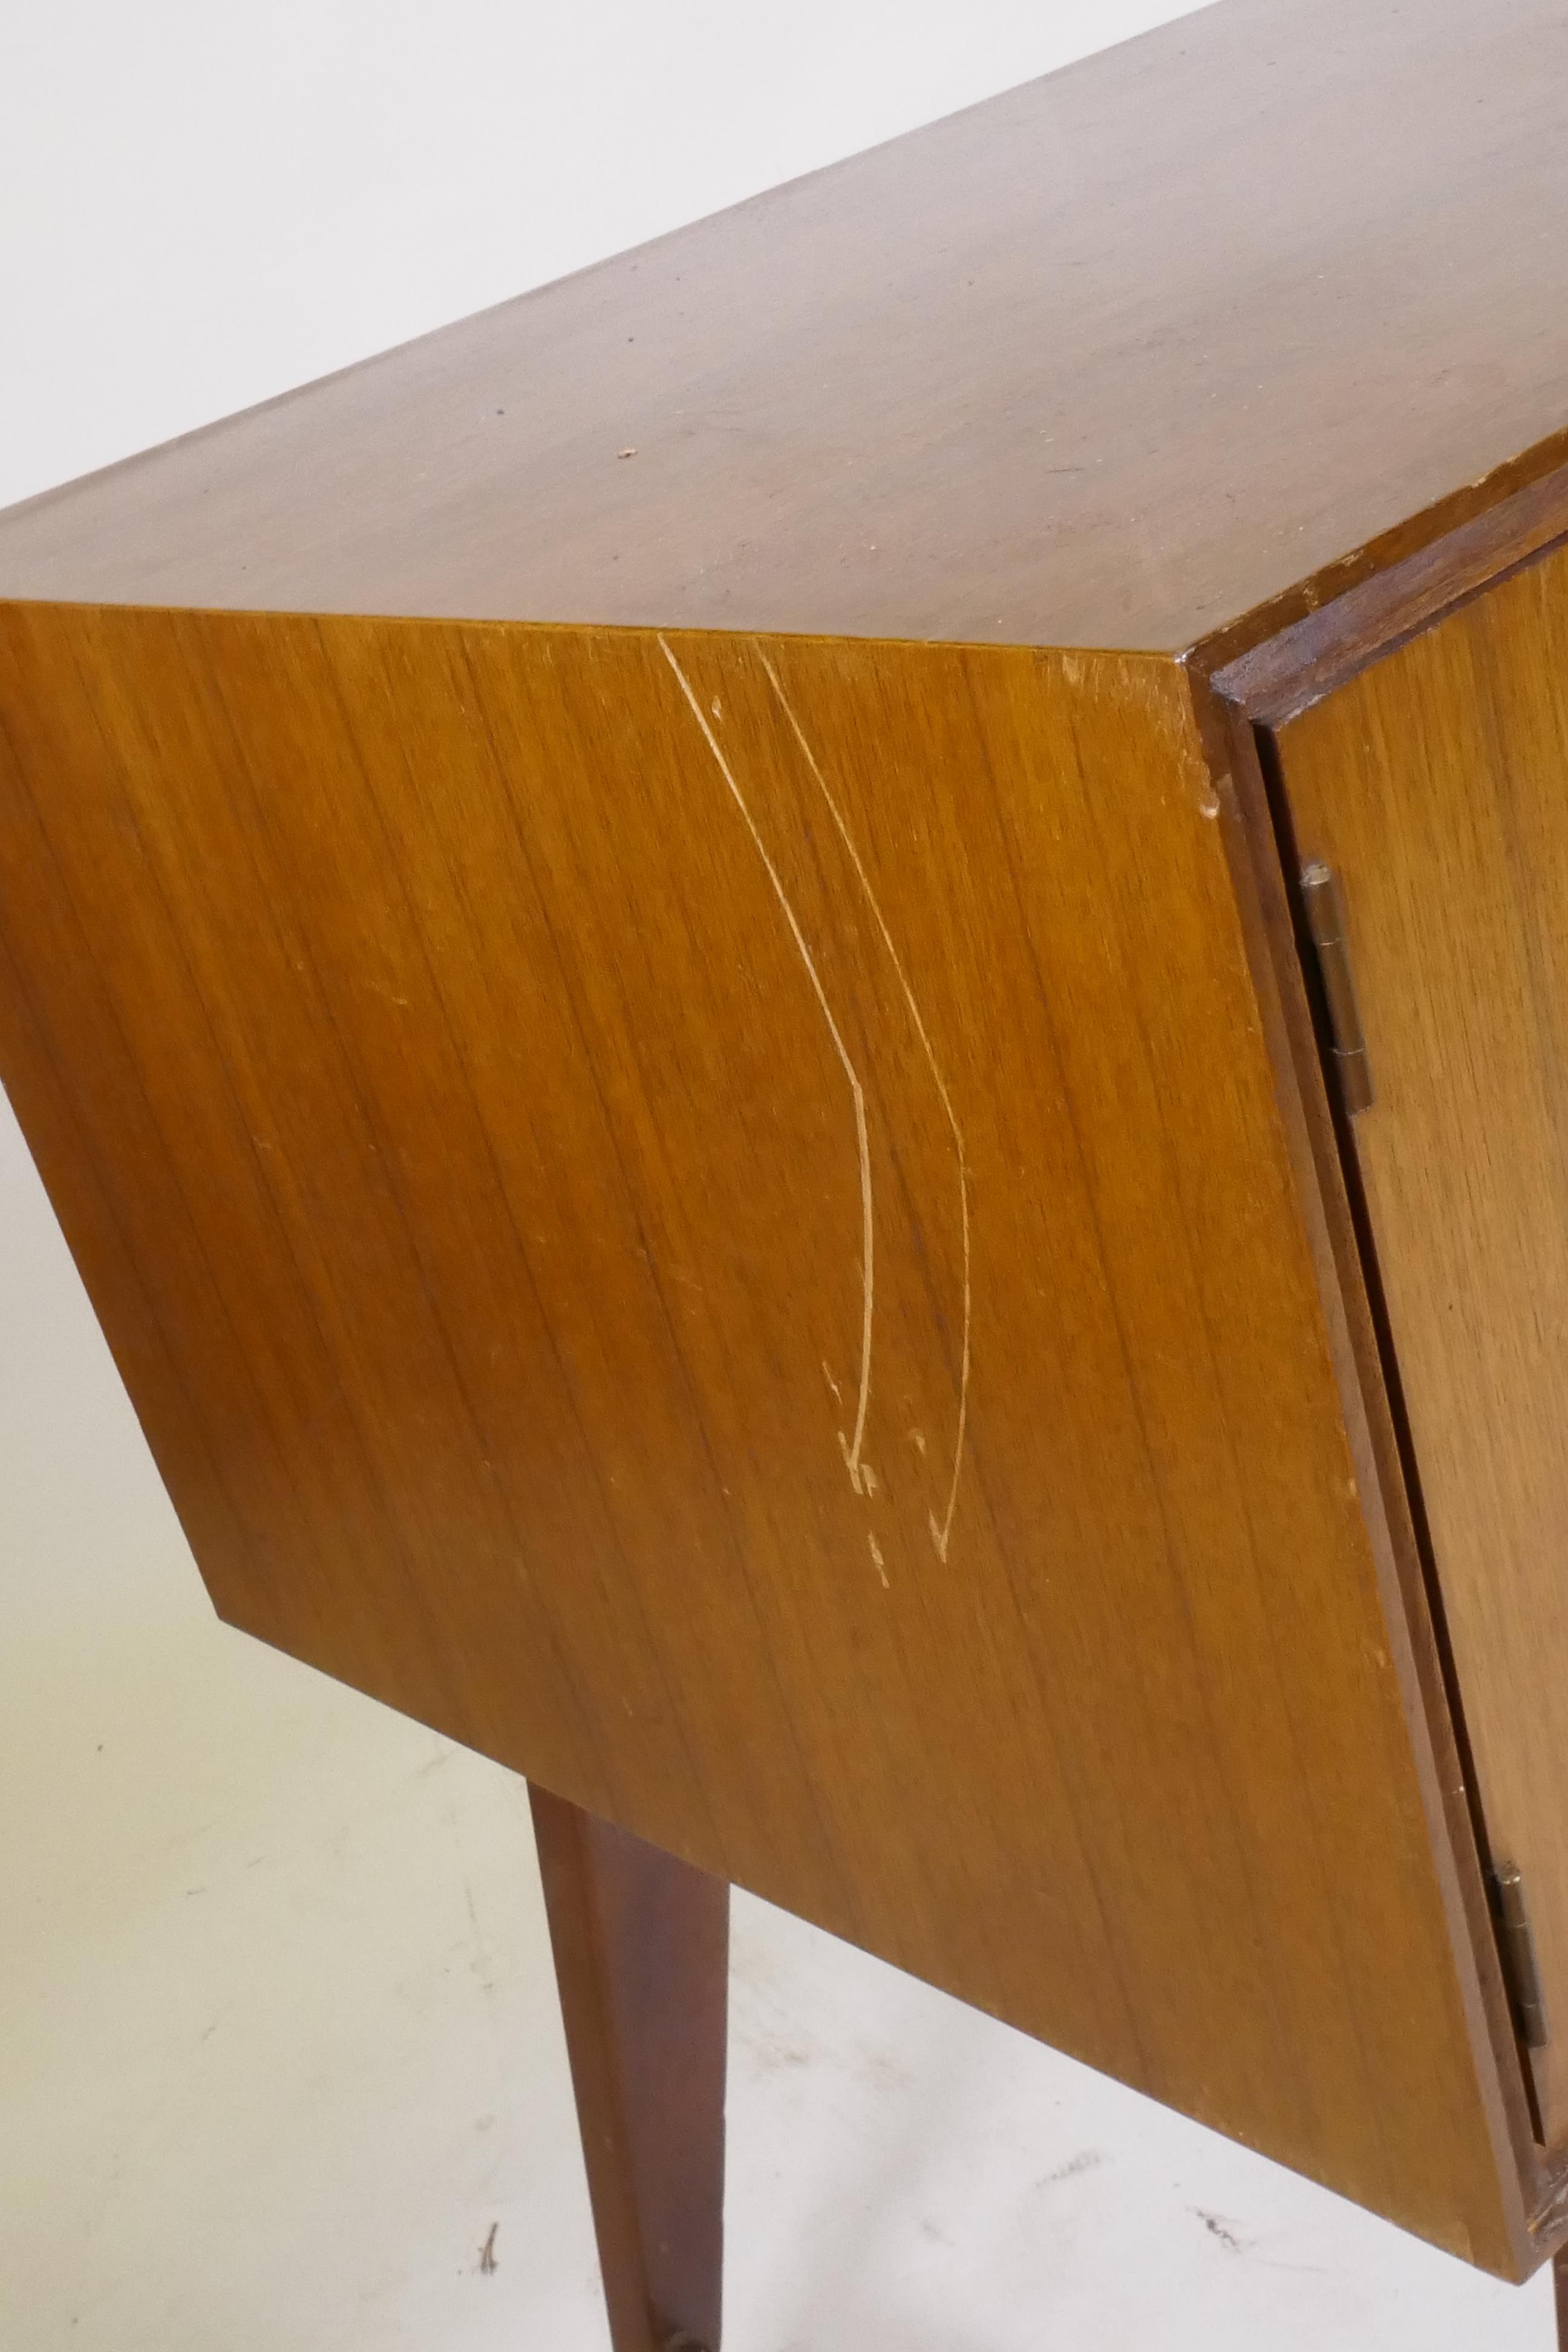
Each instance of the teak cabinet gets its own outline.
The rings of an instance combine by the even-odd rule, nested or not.
[[[619,2352],[717,2340],[726,1883],[743,1884],[1507,2276],[1522,2277],[1568,2233],[1568,21],[1555,5],[1228,0],[1143,39],[0,518],[0,1067],[217,1608],[226,1618],[507,1762],[531,1779]]]

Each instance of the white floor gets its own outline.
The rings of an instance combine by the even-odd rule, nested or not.
[[[605,2352],[594,2254],[521,1783],[486,1763],[216,1624],[14,1125],[0,1097],[0,2352]],[[739,2352],[1546,2352],[1553,2338],[1545,2280],[1511,2291],[751,1899],[736,1901],[727,2344]]]

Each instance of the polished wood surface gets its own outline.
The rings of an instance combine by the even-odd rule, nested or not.
[[[0,595],[1180,649],[1315,578],[1318,603],[1354,576],[1357,551],[1440,502],[1450,521],[1489,502],[1488,478],[1568,424],[1568,18],[1558,0],[1231,0],[22,509],[0,524]]]
[[[1522,1871],[1554,2033],[1533,2067],[1548,2140],[1568,2137],[1568,1587],[1561,1559],[1568,1522],[1568,1112],[1562,1090],[1568,1041],[1568,551],[1547,554],[1372,665],[1279,730],[1279,757],[1300,856],[1330,860],[1340,877],[1377,1100],[1352,1129],[1492,1860]]]
[[[534,1787],[531,1807],[603,2275],[613,2352],[718,2352],[721,2339],[729,1913],[727,1885]]]
[[[1225,639],[1210,640],[1193,664],[1225,703],[1237,709],[1255,729],[1274,730],[1360,673],[1368,664],[1568,536],[1568,467],[1558,467],[1497,500],[1478,516],[1417,549],[1227,659]],[[1253,615],[1243,633],[1250,639],[1256,623]]]
[[[1406,1704],[1395,1593],[1380,1582],[1374,1477],[1360,1479],[1219,802],[1178,667],[1132,656],[25,607],[0,624],[0,1066],[222,1612],[705,1869],[746,1885],[1496,2269],[1523,2263],[1522,2213]]]

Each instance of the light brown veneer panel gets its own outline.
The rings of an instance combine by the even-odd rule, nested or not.
[[[1563,1076],[1568,1043],[1568,554],[1559,551],[1502,582],[1360,674],[1279,730],[1280,755],[1302,856],[1327,858],[1340,874],[1377,1101],[1352,1128],[1493,1857],[1524,1871],[1555,2038],[1535,2062],[1548,2137],[1568,2137],[1568,1863],[1561,1831],[1568,1802],[1568,1721],[1562,1672],[1568,1637],[1568,1105]]]
[[[694,1862],[764,1895],[1485,2263],[1516,2258],[1226,850],[1182,671],[1162,658],[729,636],[65,607],[0,614],[0,1066],[223,1614]]]

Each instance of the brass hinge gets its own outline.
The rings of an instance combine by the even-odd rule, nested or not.
[[[1520,2037],[1529,2050],[1546,2048],[1550,2035],[1534,1937],[1530,1920],[1521,1873],[1513,1865],[1499,1865],[1492,1874],[1491,1892],[1504,1969]]]
[[[1303,867],[1300,879],[1309,931],[1316,956],[1329,1022],[1332,1055],[1346,1110],[1353,1115],[1371,1107],[1375,1098],[1351,968],[1339,887],[1331,867],[1317,860]]]

